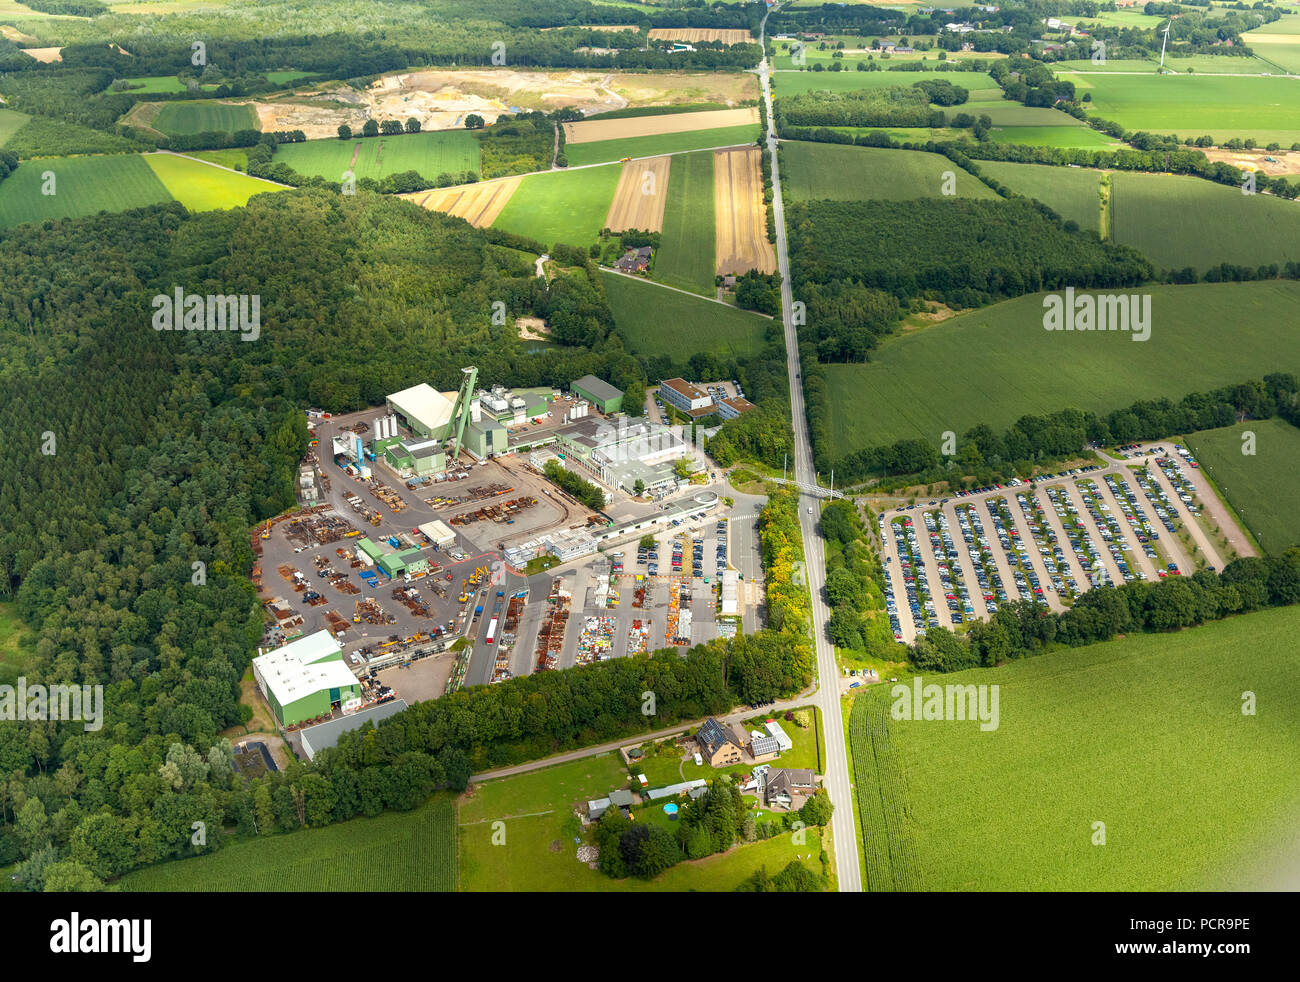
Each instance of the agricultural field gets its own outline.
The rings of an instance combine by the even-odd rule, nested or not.
[[[574,167],[591,164],[618,161],[628,157],[633,158],[682,153],[719,147],[755,144],[761,129],[759,123],[747,123],[737,126],[715,129],[694,130],[658,136],[646,136],[571,145],[566,145],[565,152],[569,166]]]
[[[283,186],[186,157],[167,153],[154,153],[144,156],[145,160],[171,196],[192,211],[228,208],[243,206],[254,194],[284,190]]]
[[[448,893],[457,889],[456,805],[449,795],[437,795],[411,812],[387,812],[375,818],[360,818],[320,828],[238,842],[209,855],[146,868],[123,877],[119,885],[122,891],[137,892],[419,891]]]
[[[749,31],[740,29],[690,28],[657,28],[650,30],[648,35],[651,40],[670,40],[690,43],[719,41],[728,45],[746,43],[757,43]]]
[[[480,143],[472,133],[462,131],[424,132],[395,136],[357,137],[348,140],[328,139],[281,145],[275,150],[275,161],[284,163],[301,174],[339,181],[345,171],[352,170],[357,179],[368,178],[378,180],[388,175],[413,170],[429,180],[435,180],[444,173],[459,175],[467,171],[478,173],[480,169]]]
[[[259,129],[257,115],[251,106],[246,104],[237,105],[223,102],[201,100],[164,103],[151,124],[152,128],[169,135],[191,135],[204,132],[223,132],[232,133],[240,130]]]
[[[617,754],[605,754],[508,778],[477,783],[461,798],[459,835],[460,889],[466,892],[631,892],[732,891],[760,866],[775,874],[801,854],[816,857],[822,847],[817,830],[809,830],[805,844],[796,847],[787,835],[733,848],[730,852],[694,862],[681,862],[649,882],[634,878],[615,880],[577,861],[574,837],[582,835],[579,820],[571,813],[579,803],[607,795],[610,790],[628,787],[628,773]],[[494,845],[492,822],[504,822],[505,844]],[[645,821],[656,821],[646,808],[636,812]],[[821,871],[815,859],[805,861],[811,869]]]
[[[1001,90],[991,76],[978,72],[872,72],[851,70],[841,72],[777,71],[772,74],[774,97],[824,90],[837,92],[896,86],[910,86],[913,82],[935,78],[948,80],[972,91],[989,90],[996,94],[992,98],[1001,99]]]
[[[759,123],[757,108],[744,108],[647,116],[635,116],[564,123],[566,147],[588,143],[644,137],[652,137],[704,129],[718,129]]]
[[[7,109],[0,109],[0,148],[2,148],[11,137],[29,121],[30,117],[26,114]]]
[[[534,239],[548,246],[560,242],[585,248],[596,240],[603,226],[622,168],[617,166],[602,166],[573,171],[557,171],[525,176],[493,225]]]
[[[86,216],[102,211],[120,211],[170,201],[173,197],[143,156],[131,154],[122,155],[52,158],[22,163],[0,186],[0,227],[9,227],[23,223]],[[48,184],[44,175],[48,172],[53,173],[53,184]],[[47,194],[42,191],[52,187],[54,193]]]
[[[1271,34],[1264,31],[1247,32],[1242,38],[1255,52],[1256,56],[1249,61],[1262,61],[1268,64],[1268,72],[1280,69],[1293,74],[1300,73],[1300,25],[1292,20],[1290,29],[1299,33],[1285,34]]]
[[[1175,269],[1190,266],[1200,272],[1222,262],[1251,266],[1300,260],[1300,203],[1265,194],[1243,195],[1239,187],[1222,185],[1188,176],[1117,172],[1111,175],[1112,239],[1141,251],[1158,267]]]
[[[1071,76],[1079,96],[1091,93],[1090,112],[1130,129],[1190,136],[1209,134],[1218,142],[1235,137],[1256,139],[1259,143],[1278,142],[1286,146],[1300,141],[1300,118],[1295,111],[1295,80],[1278,77],[1180,75],[1126,75],[1095,73]]]
[[[167,93],[184,93],[189,89],[175,76],[152,76],[148,77],[132,78],[124,80],[129,84],[128,92],[142,94]],[[212,91],[219,87],[216,83],[206,83],[199,87],[205,91]]]
[[[628,276],[610,273],[602,279],[616,327],[628,351],[636,355],[652,357],[660,354],[682,362],[695,353],[708,352],[744,359],[760,352],[770,320],[754,313],[674,291]]]
[[[1189,436],[1187,442],[1200,464],[1208,473],[1237,516],[1267,553],[1278,553],[1300,542],[1300,514],[1294,506],[1296,477],[1300,470],[1300,429],[1280,419],[1250,421],[1233,426],[1199,432]],[[1246,431],[1254,434],[1254,455],[1243,454],[1243,435]]]
[[[1265,281],[1249,283],[1143,287],[1152,297],[1151,337],[1137,348],[1129,333],[1048,332],[1043,329],[1042,294],[1021,297],[960,315],[944,323],[885,342],[870,363],[825,365],[834,457],[866,446],[892,443],[901,438],[922,438],[934,443],[946,429],[960,434],[981,421],[999,432],[1024,415],[1050,412],[1069,407],[1100,412],[1122,408],[1139,399],[1174,398],[1274,372],[1300,372],[1300,350],[1293,342],[1292,317],[1300,301],[1300,282]]]
[[[521,183],[523,177],[510,177],[493,181],[404,194],[398,196],[431,210],[439,211],[464,219],[475,227],[491,226],[497,218]]]
[[[1152,890],[1252,889],[1268,864],[1260,862],[1290,838],[1300,793],[1291,777],[1300,747],[1300,704],[1292,696],[1294,635],[1300,628],[1300,609],[1292,607],[1254,613],[1171,634],[1147,635],[1051,653],[1003,666],[928,678],[927,683],[999,686],[999,728],[982,732],[978,723],[892,720],[887,685],[857,698],[849,721],[869,890]],[[1241,711],[1244,690],[1274,710],[1247,716]],[[1104,823],[1105,845],[1093,845],[1098,822]]]
[[[616,232],[632,229],[647,231],[660,231],[663,225],[664,213],[669,185],[671,157],[663,156],[624,164],[604,227]]]
[[[977,166],[983,174],[1018,193],[1038,200],[1055,210],[1063,219],[1076,221],[1080,227],[1100,232],[1102,172],[1091,169],[992,161],[978,161]]]
[[[714,186],[714,155],[709,151],[678,156],[670,171],[660,247],[656,255],[652,276],[658,282],[710,296],[715,294],[715,282],[712,270],[715,251]]]
[[[794,141],[782,143],[781,172],[784,193],[792,200],[905,200],[941,196],[945,171],[955,176],[957,196],[989,199],[997,196],[986,185],[941,155],[924,152]]]
[[[760,161],[762,152],[756,147],[737,150],[715,151],[714,168],[715,190],[714,196],[716,273],[721,274],[742,274],[753,269],[763,273],[775,272],[777,265],[775,251],[767,237],[766,214]]]
[[[1125,145],[1101,132],[1084,125],[1065,125],[1031,126],[1008,125],[1004,126],[993,126],[990,131],[990,139],[997,143],[1053,147],[1065,149],[1119,149]],[[973,111],[977,113],[981,111],[977,105]]]
[[[1258,57],[1233,57],[1195,56],[1179,58],[1166,56],[1165,68],[1176,74],[1203,74],[1207,75],[1228,74],[1267,74],[1276,72],[1276,68]],[[1073,73],[1158,73],[1159,59],[1148,60],[1132,59],[1109,59],[1104,62],[1094,63],[1089,59],[1072,59],[1053,63],[1052,67],[1056,72]]]

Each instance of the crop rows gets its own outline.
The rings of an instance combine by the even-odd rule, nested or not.
[[[906,784],[898,752],[890,731],[890,704],[882,695],[857,698],[850,714],[850,737],[860,815],[860,825],[866,865],[867,888],[872,891],[903,891],[919,889],[920,877],[916,848],[907,823]]]

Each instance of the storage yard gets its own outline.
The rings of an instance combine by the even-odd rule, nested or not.
[[[886,606],[896,639],[909,644],[931,627],[955,628],[972,620],[985,619],[1011,600],[1032,600],[1059,612],[1084,591],[1101,586],[1191,574],[1203,566],[1220,570],[1237,554],[1224,544],[1219,522],[1221,507],[1194,457],[1183,447],[1167,442],[1123,448],[1123,461],[1107,465],[1093,465],[1023,483],[918,504],[878,515],[883,552]]]

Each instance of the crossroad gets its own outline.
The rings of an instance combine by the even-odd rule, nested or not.
[[[819,683],[814,699],[822,712],[827,750],[824,783],[833,805],[832,829],[838,886],[841,891],[862,891],[862,883],[847,751],[839,691],[839,670],[825,629],[830,612],[824,598],[825,552],[817,521],[820,501],[827,489],[818,489],[804,407],[797,336],[794,325],[786,233],[768,64],[765,57],[758,68],[762,94],[767,111],[767,149],[771,156],[778,267],[781,278],[781,298],[795,446],[795,485],[800,489],[799,516],[804,543],[807,583],[811,597],[812,626]],[[760,29],[760,45],[764,44],[767,14]]]

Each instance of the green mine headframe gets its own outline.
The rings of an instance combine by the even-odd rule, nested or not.
[[[455,461],[458,457],[462,442],[465,427],[469,418],[474,389],[477,377],[477,367],[471,366],[462,369],[463,379],[452,414],[452,418],[456,427],[453,448],[450,460]]]

